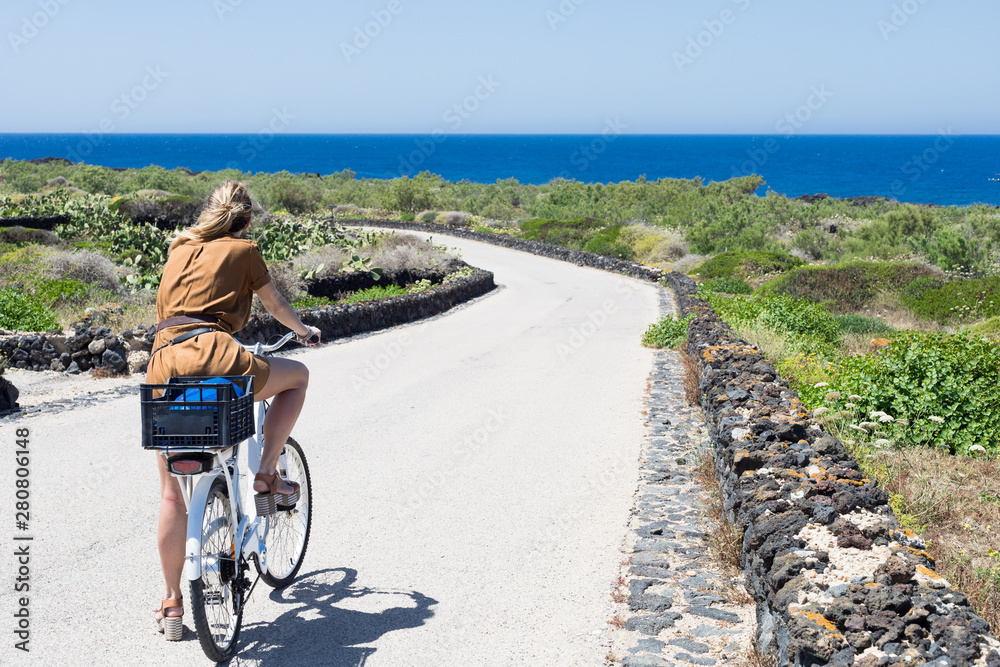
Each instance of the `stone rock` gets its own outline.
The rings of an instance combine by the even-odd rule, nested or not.
[[[735,623],[739,623],[742,619],[735,613],[724,610],[708,607],[695,606],[688,608],[687,613],[697,616],[710,619]]]
[[[674,627],[676,621],[683,617],[680,613],[670,611],[652,615],[644,615],[631,617],[626,622],[626,629],[630,631],[637,631],[647,635],[654,636],[658,635],[661,630]]]
[[[654,653],[660,653],[664,647],[664,642],[654,639],[643,639],[638,641],[637,645],[629,651],[632,653],[647,652]]]
[[[128,372],[129,366],[126,360],[114,350],[105,350],[101,358],[101,365],[112,370],[118,374],[122,374]]]
[[[150,355],[148,351],[140,350],[136,350],[128,353],[127,361],[130,373],[144,373],[146,370],[150,359]]]
[[[66,368],[59,358],[53,358],[50,363],[51,370],[58,372],[63,372]]]
[[[87,348],[89,353],[92,355],[99,355],[103,354],[106,349],[106,343],[104,338],[99,338],[91,341]]]
[[[0,374],[0,411],[12,410],[18,408],[17,400],[19,396],[19,392],[15,386]]]
[[[709,645],[686,638],[675,638],[668,641],[668,644],[681,648],[692,653],[701,654],[707,653],[709,649]]]
[[[888,585],[911,582],[916,572],[915,565],[910,561],[894,554],[884,563],[879,566],[875,571],[875,577],[877,582]]]
[[[66,369],[65,373],[72,375],[80,374],[82,371],[77,362],[78,361],[72,361]]]

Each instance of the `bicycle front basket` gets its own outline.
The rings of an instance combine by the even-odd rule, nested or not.
[[[252,376],[228,376],[220,378],[208,377],[189,377],[171,378],[167,384],[140,384],[143,448],[167,450],[178,449],[203,451],[227,448],[249,437],[254,431]]]

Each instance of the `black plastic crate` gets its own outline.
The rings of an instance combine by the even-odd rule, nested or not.
[[[252,376],[172,377],[167,384],[141,384],[140,388],[143,448],[167,450],[178,449],[203,451],[227,448],[251,436],[254,432],[253,397]],[[237,398],[233,386],[228,383],[203,383],[217,377],[234,382],[245,393]]]

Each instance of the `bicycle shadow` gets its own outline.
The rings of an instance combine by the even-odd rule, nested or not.
[[[332,568],[301,575],[285,589],[271,591],[269,597],[272,601],[293,607],[272,621],[243,625],[236,656],[225,664],[333,665],[337,667],[362,667],[375,651],[374,647],[364,646],[393,631],[419,627],[435,614],[431,608],[437,601],[416,591],[395,591],[356,586],[358,572],[350,568]],[[405,598],[408,606],[395,605],[378,611],[359,611],[353,608],[337,607],[343,601],[358,600],[349,607],[385,607],[386,598]],[[338,573],[343,575],[340,579],[332,581]],[[266,584],[259,582],[259,586],[266,590]]]

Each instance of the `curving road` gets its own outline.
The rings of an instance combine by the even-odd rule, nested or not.
[[[653,354],[638,344],[643,329],[658,316],[657,288],[628,278],[470,241],[448,238],[471,264],[492,269],[501,289],[437,318],[298,354],[311,368],[310,394],[294,436],[305,446],[312,470],[315,509],[312,539],[299,583],[276,593],[261,583],[249,602],[236,665],[603,665],[611,596],[637,482],[637,459],[643,435],[643,399]],[[157,485],[152,455],[139,449],[138,397],[124,397],[66,412],[0,421],[6,459],[0,467],[0,496],[7,518],[0,572],[1,664],[88,665],[206,664],[187,610],[184,642],[166,643],[154,630],[150,614],[162,593],[155,544]],[[30,561],[31,652],[13,649],[14,509],[13,440],[15,427],[30,429],[32,502]]]

